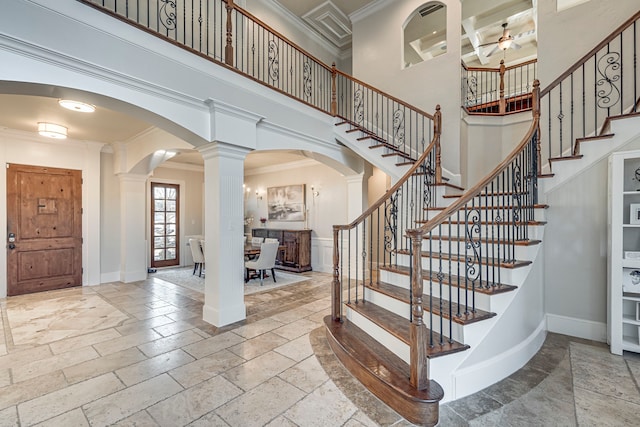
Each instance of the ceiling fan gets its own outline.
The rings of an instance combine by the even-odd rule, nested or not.
[[[489,46],[495,44],[495,47],[485,56],[489,57],[501,50],[505,51],[510,48],[516,49],[520,49],[521,47],[519,44],[515,43],[513,35],[510,35],[509,29],[507,29],[507,23],[502,23],[503,31],[502,36],[495,42],[488,43],[480,45],[479,47]]]

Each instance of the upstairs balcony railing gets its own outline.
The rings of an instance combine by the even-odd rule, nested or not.
[[[637,56],[640,45],[640,32],[638,26],[640,12],[638,12],[614,31],[600,43],[548,86],[541,91],[541,101],[542,117],[541,121],[542,159],[565,158],[580,155],[580,142],[607,134],[610,119],[616,116],[638,112],[638,105],[640,94],[640,69],[638,65]]]
[[[430,132],[433,127],[433,116],[400,100],[323,63],[251,14],[234,4],[233,0],[78,0],[200,56],[204,57],[321,111],[349,122],[385,144],[391,151],[404,153],[405,158],[416,161],[425,150],[431,139]]]
[[[503,64],[505,60],[501,60],[499,68],[490,68],[468,67],[462,63],[462,100],[461,104],[467,113],[482,115],[502,115],[531,110],[533,82],[537,77],[537,60],[535,59],[523,63],[507,67]]]

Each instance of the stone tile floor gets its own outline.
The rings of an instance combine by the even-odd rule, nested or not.
[[[185,426],[406,426],[411,425],[353,380],[329,349],[321,324],[330,307],[330,274],[304,273],[310,280],[280,289],[246,296],[247,320],[220,329],[201,321],[203,295],[197,292],[155,278],[132,284],[115,283],[0,299],[0,426]],[[441,406],[441,426],[635,426],[640,425],[640,396],[637,380],[640,375],[640,360],[631,354],[620,357],[611,355],[605,345],[550,333],[542,349],[525,367],[508,378],[476,394]]]

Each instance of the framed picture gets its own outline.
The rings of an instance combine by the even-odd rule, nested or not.
[[[269,187],[267,191],[268,219],[275,221],[304,221],[305,213],[305,184],[293,185],[275,187]]]
[[[623,292],[636,293],[640,293],[640,270],[631,268],[623,268]]]
[[[630,204],[630,219],[629,224],[640,224],[640,204]]]

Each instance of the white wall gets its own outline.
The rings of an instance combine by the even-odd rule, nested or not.
[[[460,123],[461,133],[461,164],[463,172],[463,178],[462,185],[466,188],[470,188],[495,168],[523,139],[530,127],[533,119],[530,111],[506,116],[486,116],[464,115]]]
[[[82,236],[84,240],[82,255],[82,266],[84,270],[82,281],[83,285],[94,285],[100,283],[100,223],[101,219],[100,204],[100,150],[103,144],[66,139],[61,141],[42,137],[34,133],[3,129],[0,132],[0,165],[9,163],[81,170],[83,179],[82,194]],[[0,175],[0,224],[6,224],[6,167],[4,172]],[[0,298],[6,296],[7,290],[7,265],[6,256],[1,256],[0,261]],[[6,242],[6,227],[0,227],[0,241]]]
[[[607,158],[605,157],[589,168],[544,195],[549,206],[546,213],[547,221],[545,228],[545,310],[550,319],[550,331],[568,333],[570,327],[572,331],[591,331],[594,324],[600,324],[599,330],[604,332],[607,319],[607,241],[608,181]],[[640,138],[618,149],[620,151],[640,148]],[[588,336],[593,339],[605,339],[603,337]]]
[[[395,0],[384,2],[385,6],[369,16],[357,17],[353,25],[353,73],[355,77],[366,82],[427,112],[434,113],[436,104],[441,104],[443,121],[442,148],[442,157],[443,167],[455,175],[460,172],[460,79],[461,71],[460,58],[461,4],[459,0],[440,0],[447,5],[447,53],[406,69],[402,68],[403,42],[403,25],[412,12],[428,1],[422,0]]]
[[[636,0],[590,0],[570,8],[557,12],[556,7],[556,1],[548,0],[538,2],[538,77],[541,83],[541,89],[545,88],[578,60],[592,49],[615,29],[634,14],[640,10],[640,3]]]
[[[119,280],[120,274],[120,231],[121,227],[120,216],[120,185],[114,170],[114,155],[110,153],[101,152],[100,191],[101,221],[100,225],[101,241],[100,256],[101,268],[101,283]]]
[[[258,170],[248,171],[245,175],[245,185],[252,190],[245,196],[245,216],[253,216],[254,220],[251,228],[257,228],[261,227],[259,219],[263,217],[267,218],[267,188],[277,186],[296,184],[306,184],[306,201],[308,212],[307,227],[312,230],[312,267],[314,271],[331,272],[333,243],[332,226],[336,224],[347,224],[347,183],[344,177],[334,170],[313,160],[305,160],[287,165],[280,165],[276,168],[265,167]],[[303,229],[306,224],[301,221],[292,222],[276,221],[267,221],[266,228],[289,229]],[[320,194],[314,198],[311,191],[312,184]],[[258,199],[255,194],[256,188],[263,199]]]

